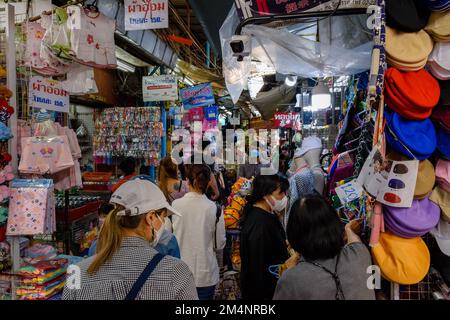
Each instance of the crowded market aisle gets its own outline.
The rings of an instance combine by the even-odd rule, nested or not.
[[[181,14],[178,1],[162,1],[142,6],[130,1],[43,1],[24,1],[24,6],[7,4],[0,14],[0,187],[0,300],[208,300],[450,300],[450,1],[386,0],[355,2],[330,1],[272,4],[263,10],[253,3],[246,12],[240,1],[230,1],[220,30],[191,29],[190,20],[200,21],[200,10]],[[366,12],[370,5],[375,5],[375,15]],[[221,38],[216,44],[211,33]]]

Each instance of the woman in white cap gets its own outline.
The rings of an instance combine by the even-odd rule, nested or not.
[[[160,254],[152,247],[153,242],[157,242],[164,228],[164,221],[166,214],[176,213],[174,209],[168,204],[162,191],[154,184],[146,180],[138,179],[124,183],[112,196],[110,202],[115,205],[115,209],[107,216],[99,236],[96,255],[81,262],[75,270],[75,274],[69,274],[63,294],[63,299],[68,300],[198,300],[193,276],[187,265],[178,259]]]

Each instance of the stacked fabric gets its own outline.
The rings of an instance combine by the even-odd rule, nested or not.
[[[379,242],[372,247],[373,258],[379,266],[384,277],[390,281],[405,285],[418,283],[427,275],[430,265],[430,253],[427,246],[421,237],[430,232],[435,236],[443,253],[450,255],[450,234],[448,224],[450,220],[449,205],[450,188],[448,160],[450,156],[449,112],[450,100],[450,13],[450,1],[396,0],[386,0],[387,18],[386,45],[387,61],[390,66],[385,75],[385,101],[388,107],[385,111],[386,124],[385,135],[390,152],[386,158],[396,161],[419,160],[419,167],[414,192],[414,200],[410,208],[383,206],[384,227],[388,230],[381,234]],[[424,69],[427,63],[429,72]]]
[[[52,260],[41,261],[35,264],[20,268],[18,273],[22,278],[18,286],[16,293],[21,300],[45,300],[60,292],[64,288],[65,280],[65,275],[68,264],[68,259],[50,259]]]

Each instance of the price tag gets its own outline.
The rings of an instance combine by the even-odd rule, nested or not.
[[[340,200],[343,204],[353,201],[361,197],[363,191],[362,186],[358,184],[356,180],[347,183],[336,188],[335,190]]]

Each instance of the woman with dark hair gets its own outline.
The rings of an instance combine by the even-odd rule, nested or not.
[[[287,227],[288,240],[292,248],[301,255],[299,264],[283,273],[277,285],[274,297],[275,300],[371,300],[375,299],[375,292],[367,287],[368,274],[366,272],[368,267],[372,265],[370,254],[368,250],[355,232],[360,221],[354,220],[346,225],[344,229],[336,212],[321,195],[308,195],[295,202],[291,210]]]
[[[205,194],[210,180],[211,170],[205,165],[197,164],[189,165],[188,177],[189,191],[180,199],[173,201],[173,207],[180,212],[181,217],[173,216],[173,230],[179,244],[182,260],[187,263],[193,273],[197,289],[198,295],[200,300],[212,300],[215,292],[215,287],[219,281],[219,268],[215,251],[224,249],[225,243],[225,228],[223,215],[221,211],[219,218],[216,204],[207,198]]]
[[[136,166],[136,160],[132,157],[127,157],[119,164],[119,168],[122,174],[122,175],[119,181],[113,186],[112,191],[113,192],[114,192],[123,184],[130,180],[135,176]]]
[[[277,277],[270,273],[269,268],[274,265],[280,265],[284,264],[289,267],[296,264],[296,256],[289,258],[289,256],[285,233],[277,213],[281,212],[286,208],[287,200],[286,194],[289,187],[289,183],[287,179],[278,175],[259,175],[254,179],[251,194],[247,199],[248,201],[241,219],[241,234],[240,243],[241,265],[241,291],[243,299],[272,299],[277,281]]]

